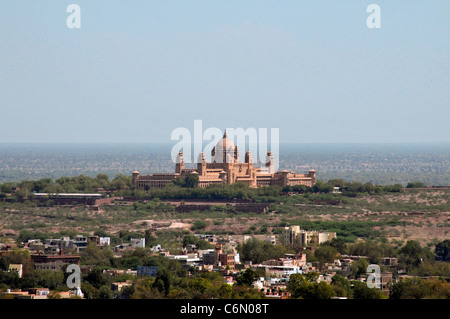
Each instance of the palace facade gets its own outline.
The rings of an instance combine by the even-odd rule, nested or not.
[[[144,189],[153,188],[163,188],[179,177],[183,177],[189,174],[196,174],[199,178],[199,187],[206,187],[213,184],[223,184],[244,183],[252,187],[258,187],[274,185],[285,186],[303,185],[312,187],[316,181],[316,174],[315,170],[311,170],[306,174],[299,174],[293,171],[274,171],[274,160],[271,150],[267,154],[265,168],[259,168],[254,166],[251,154],[248,150],[245,155],[245,163],[239,163],[239,154],[237,146],[228,138],[225,131],[223,137],[212,150],[211,155],[211,162],[207,162],[204,154],[200,152],[197,168],[185,168],[183,155],[180,151],[175,162],[175,173],[158,173],[147,175],[142,175],[137,171],[133,172],[132,176],[132,180],[135,187]]]

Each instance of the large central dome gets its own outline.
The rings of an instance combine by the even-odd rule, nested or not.
[[[222,139],[218,140],[220,141],[215,145],[216,152],[220,150],[230,150],[234,152],[235,146],[235,145],[232,140],[229,139],[226,134],[226,129]]]
[[[235,151],[237,151],[237,149],[235,145],[232,140],[229,139],[226,134],[226,129],[224,133],[222,140],[221,138],[219,141],[213,149],[211,153],[212,157],[212,161],[218,163],[231,163],[234,161],[235,155]]]

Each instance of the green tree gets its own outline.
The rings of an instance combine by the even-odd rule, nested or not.
[[[349,280],[343,276],[337,274],[332,277],[332,279],[331,286],[335,292],[336,295],[340,297],[345,297],[350,298],[351,296],[351,285]]]
[[[247,286],[247,287],[251,287],[254,281],[255,282],[259,277],[259,276],[256,272],[249,268],[236,278],[236,281],[238,285]]]
[[[173,181],[174,184],[183,188],[194,188],[198,187],[199,179],[198,175],[196,174],[188,174],[187,176],[181,177],[178,178]]]
[[[241,259],[245,261],[251,261],[254,263],[260,263],[263,261],[283,257],[287,250],[283,245],[273,245],[270,243],[265,241],[261,241],[255,238],[251,238],[242,245],[238,245],[237,249],[241,256]]]
[[[450,288],[448,284],[443,280],[437,279],[423,279],[416,277],[403,279],[393,284],[390,293],[390,299],[425,299],[423,298],[432,299],[450,299]]]
[[[113,299],[114,296],[112,291],[110,287],[110,286],[103,285],[105,286],[101,286],[99,290],[98,297],[100,299]]]
[[[1,283],[12,289],[19,288],[21,280],[17,272],[12,272],[0,270],[0,283]]]
[[[161,267],[158,271],[157,275],[153,284],[153,287],[166,296],[169,294],[172,280],[171,277],[170,273],[165,269]]]
[[[81,287],[80,287],[84,295],[84,298],[89,299],[98,299],[99,297],[99,290],[91,284],[87,282],[82,281],[81,283]]]
[[[436,244],[435,249],[435,251],[436,255],[442,258],[442,260],[447,261],[445,260],[450,260],[450,240],[448,239],[446,239]]]
[[[219,299],[231,299],[233,288],[230,284],[224,283],[219,287],[217,294]]]
[[[97,289],[100,289],[100,287],[105,286],[110,286],[112,281],[110,276],[106,274],[105,275],[101,269],[102,268],[96,267],[90,271],[85,277],[86,281]]]
[[[338,253],[342,254],[346,254],[348,253],[348,249],[347,244],[344,239],[340,238],[333,238],[330,243],[330,246],[334,247],[337,251]]]
[[[333,187],[331,184],[323,182],[324,181],[317,181],[315,185],[313,187],[313,191],[316,193],[329,193],[333,191]]]
[[[202,250],[206,249],[210,249],[214,247],[213,245],[203,240],[192,234],[188,234],[184,236],[182,244],[183,244],[183,247],[185,247],[190,244],[196,245],[197,248]]]
[[[157,282],[152,278],[143,278],[136,281],[135,282],[131,299],[160,299],[166,297],[164,293],[164,285],[161,281],[159,277]]]
[[[196,220],[192,226],[191,225],[191,230],[195,231],[198,230],[202,230],[206,228],[209,224],[209,223],[203,220]]]
[[[349,277],[352,278],[356,279],[360,277],[364,277],[367,271],[368,265],[369,267],[369,263],[365,258],[361,258],[351,263],[350,268],[350,272]]]
[[[307,281],[307,282],[312,283],[316,283],[318,280],[320,276],[321,275],[317,272],[311,271],[307,273],[304,276]]]
[[[353,299],[386,299],[387,297],[382,293],[380,289],[376,288],[368,288],[367,283],[358,281],[354,281],[352,282],[353,286],[353,292],[352,290]]]
[[[103,266],[110,266],[112,262],[110,262],[113,257],[113,253],[109,247],[105,247],[101,250],[95,243],[91,242],[82,250],[80,255],[82,264],[90,265]]]
[[[41,287],[48,288],[51,290],[60,290],[66,288],[66,284],[64,279],[64,273],[61,271],[44,270],[38,269],[25,273],[20,284],[22,289],[28,288]]]
[[[194,174],[189,174],[185,176],[184,187],[190,188],[194,188],[198,186],[199,180],[199,179],[198,175]]]
[[[109,184],[110,184],[109,180],[109,176],[105,174],[98,174],[95,179],[95,183],[97,187],[105,188],[105,189],[109,188]]]
[[[319,262],[323,264],[324,263],[328,263],[332,262],[336,259],[338,254],[337,250],[333,247],[329,245],[321,245],[314,251],[314,255]]]
[[[332,287],[323,281],[317,283],[318,274],[316,273],[309,275],[310,273],[306,275],[298,274],[292,274],[289,279],[287,286],[287,290],[291,293],[291,298],[300,299],[329,299],[336,294]]]
[[[430,251],[427,250],[427,248],[422,248],[418,242],[413,240],[409,240],[404,246],[400,248],[398,252],[399,260],[399,264],[405,267],[407,271],[411,271],[414,268],[418,266],[423,262],[432,259],[432,255]]]
[[[15,196],[18,200],[22,200],[29,196],[30,192],[29,189],[26,188],[22,188],[17,191],[16,191],[14,195],[15,195]]]
[[[212,290],[213,287],[211,281],[205,278],[199,277],[195,278],[190,279],[188,285],[191,292],[191,296],[199,298],[204,298],[207,296],[205,296],[207,292]]]
[[[15,248],[7,254],[0,258],[0,269],[8,270],[10,264],[19,264],[28,265],[30,261],[30,254],[29,250],[19,249],[20,248]]]
[[[287,286],[287,290],[291,293],[291,297],[296,299],[299,298],[304,298],[308,293],[308,288],[310,283],[309,283],[304,275],[300,274],[296,273],[298,274],[294,274],[290,275],[289,280]]]
[[[425,187],[425,184],[422,182],[411,182],[407,183],[406,189],[407,188],[421,188]]]
[[[62,297],[60,293],[58,292],[52,292],[48,294],[47,298],[51,300],[56,299],[62,299]]]
[[[323,281],[320,282],[311,284],[313,288],[311,291],[311,296],[310,294],[309,299],[329,299],[337,294],[335,292],[333,289],[330,285]]]
[[[150,229],[146,229],[144,235],[146,246],[151,247],[158,244],[159,242],[158,238],[152,235],[152,233]]]
[[[349,254],[354,255],[361,256],[365,256],[369,257],[369,263],[380,263],[382,257],[392,256],[396,253],[393,248],[390,244],[384,243],[378,243],[373,241],[365,240],[367,241],[362,241],[348,246],[348,250]]]
[[[13,186],[14,188],[14,183],[8,182],[9,183],[5,183],[1,184],[0,188],[0,192],[7,193],[11,193],[12,191]]]
[[[130,176],[126,176],[122,174],[118,174],[120,175],[116,175],[114,179],[111,181],[110,186],[111,190],[116,191],[122,191],[130,189],[133,187],[132,183],[131,178]]]
[[[231,298],[229,299],[260,299],[265,298],[265,294],[256,289],[241,285],[233,285],[232,288]]]

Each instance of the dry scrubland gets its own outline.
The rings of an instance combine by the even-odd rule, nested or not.
[[[281,201],[271,203],[269,212],[261,214],[236,212],[227,210],[225,206],[217,205],[212,210],[201,212],[177,213],[168,202],[156,200],[148,202],[117,202],[111,206],[103,206],[98,212],[87,206],[64,206],[42,207],[33,202],[17,203],[0,203],[0,240],[4,241],[13,240],[25,232],[42,233],[55,237],[60,235],[78,233],[92,234],[101,232],[110,235],[117,236],[125,231],[143,233],[149,229],[155,237],[160,237],[165,233],[190,232],[241,235],[252,235],[262,238],[268,235],[279,235],[283,227],[294,224],[299,225],[305,229],[336,231],[339,237],[344,238],[349,242],[361,239],[381,240],[400,244],[408,240],[418,240],[423,246],[450,238],[450,190],[420,190],[414,189],[406,192],[375,195],[362,195],[352,198],[337,194],[327,194],[328,198],[341,199],[340,205],[316,205],[312,202],[321,196],[320,194],[283,196]]]

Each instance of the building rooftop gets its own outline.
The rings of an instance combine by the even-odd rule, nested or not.
[[[35,196],[52,196],[71,197],[83,197],[87,196],[94,197],[102,197],[102,194],[94,193],[34,193]]]

